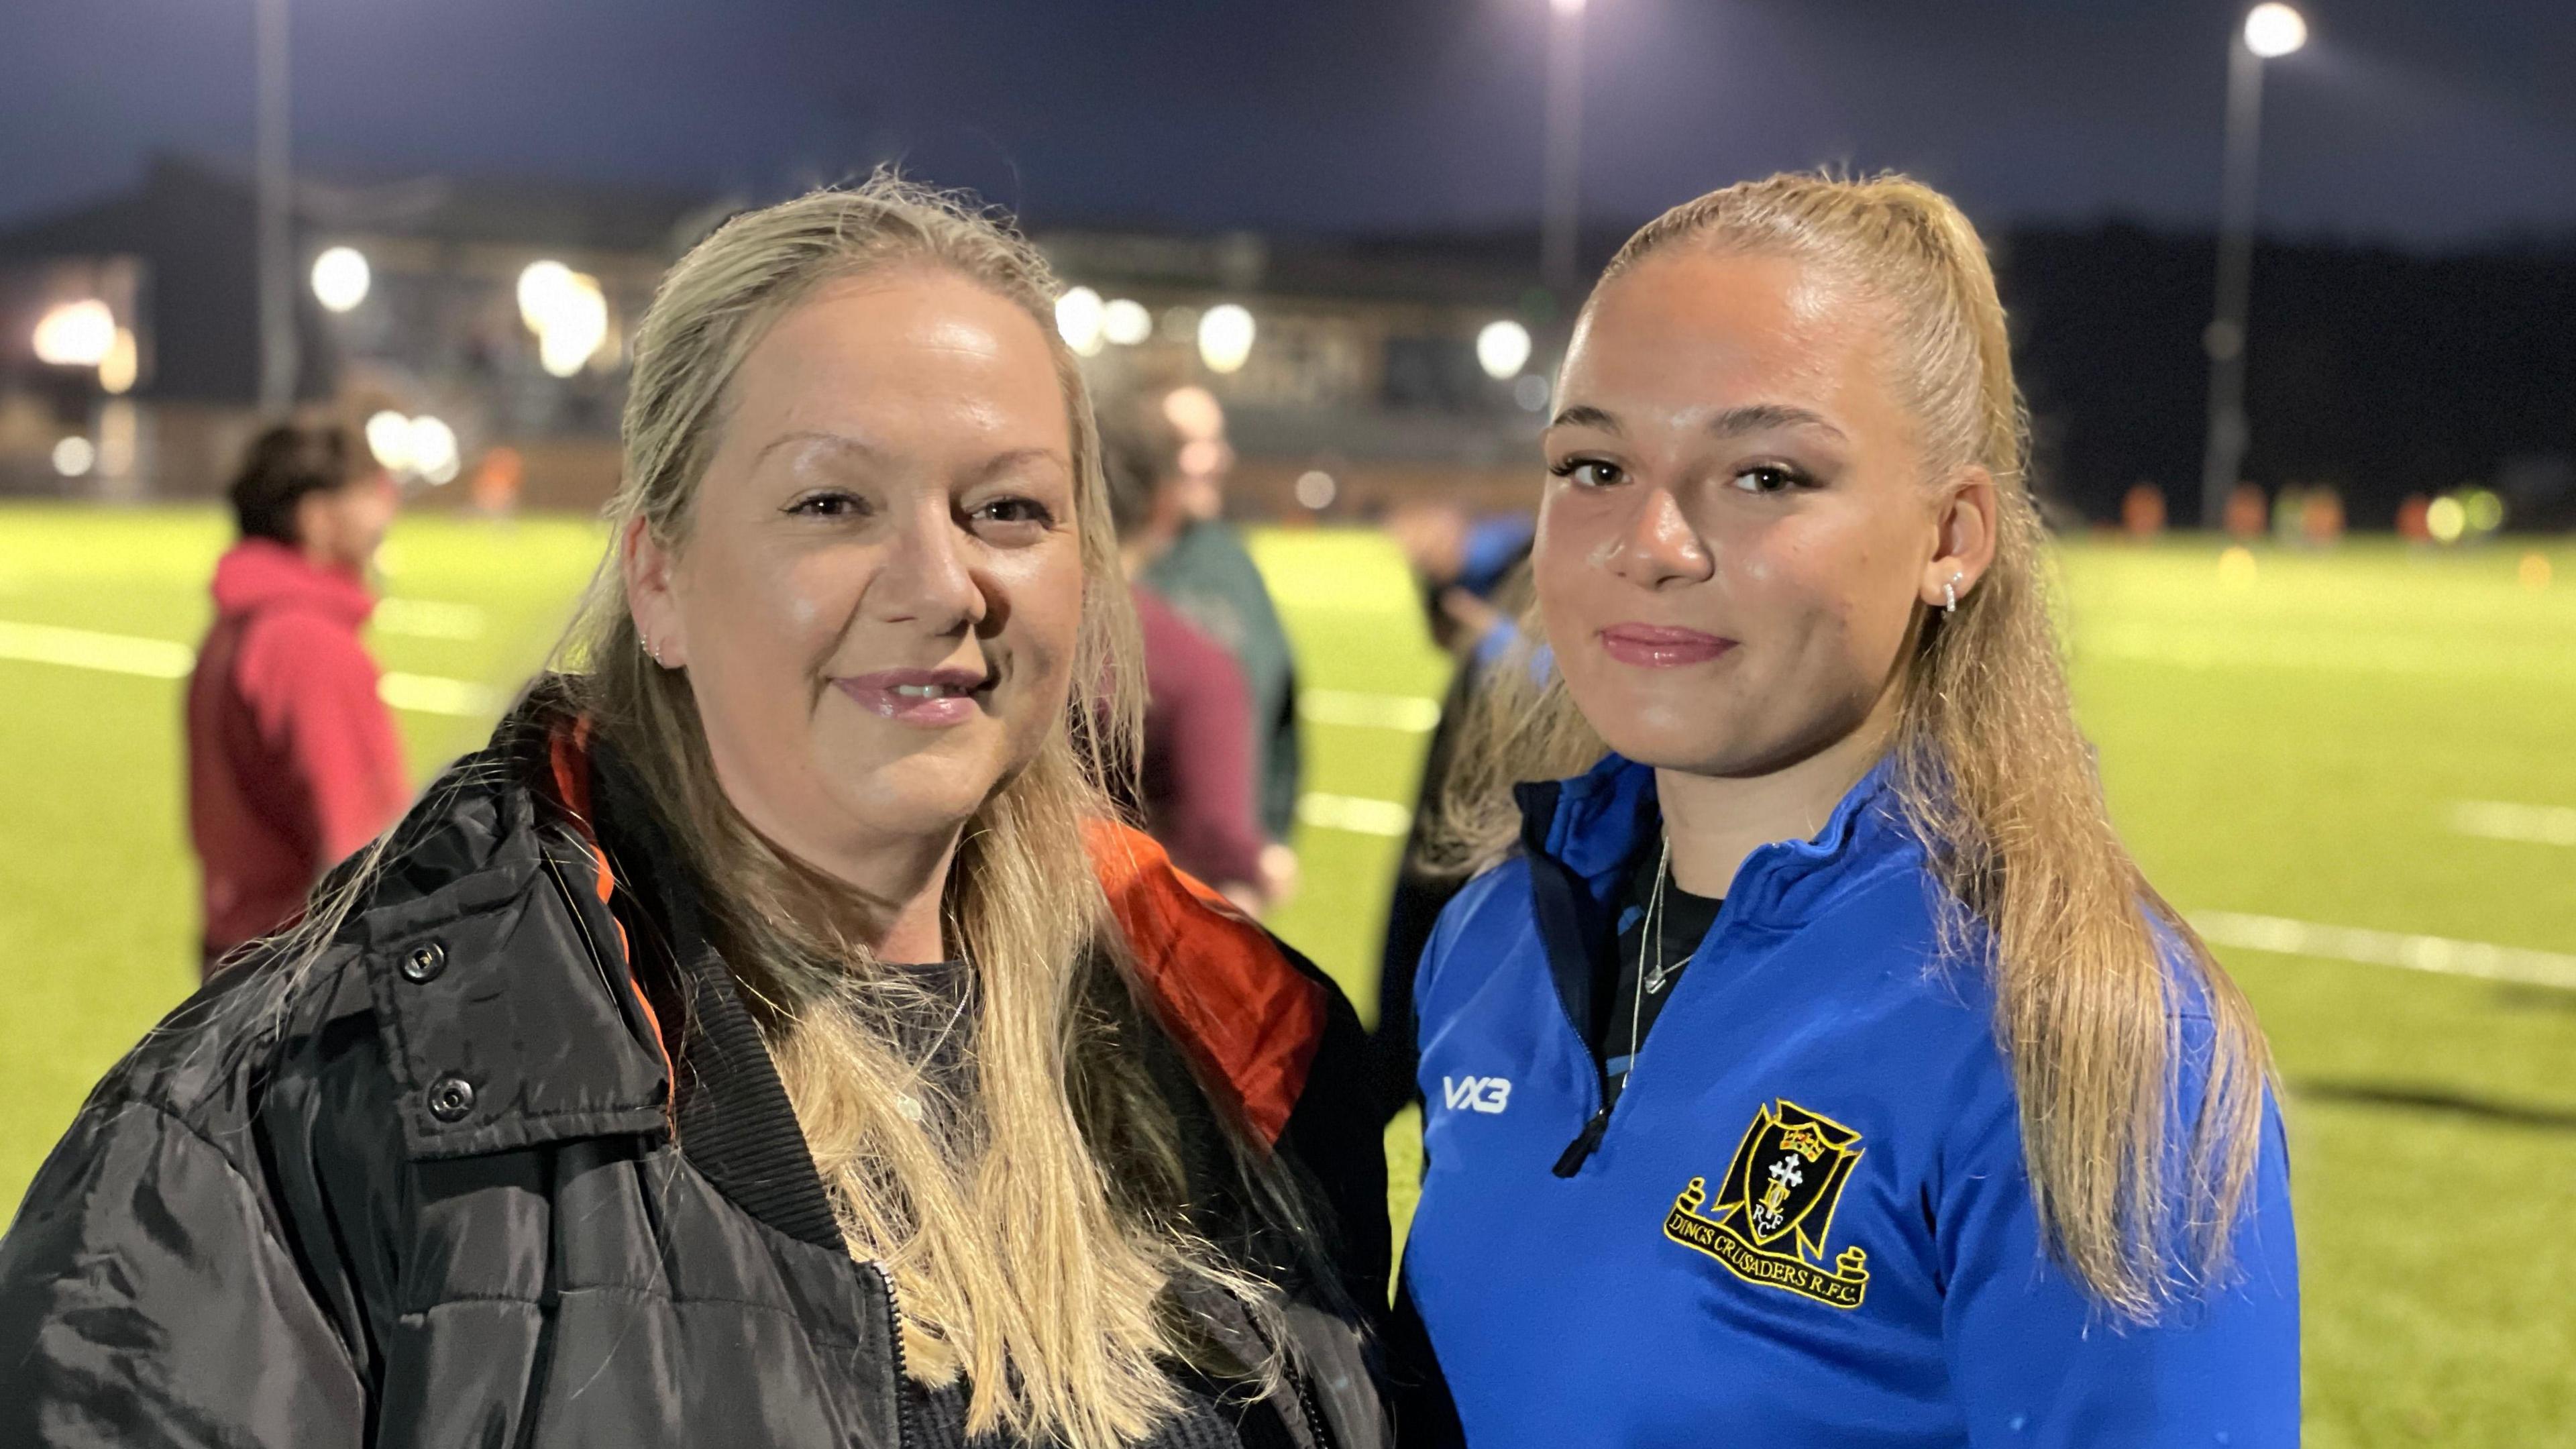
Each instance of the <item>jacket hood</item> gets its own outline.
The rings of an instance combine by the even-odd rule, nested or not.
[[[313,564],[299,550],[266,538],[245,538],[233,546],[218,561],[211,587],[218,617],[236,617],[283,605],[322,613],[354,629],[364,624],[371,615],[376,601],[362,580],[351,574]]]
[[[1810,839],[1774,842],[1749,855],[1726,893],[1730,914],[1784,929],[1814,917],[1837,891],[1872,865],[1902,857],[1911,863],[1921,847],[1902,820],[1892,784],[1893,765],[1884,758],[1848,790],[1823,827]],[[1564,780],[1522,784],[1514,792],[1523,813],[1523,848],[1533,859],[1548,861],[1579,880],[1597,904],[1621,889],[1634,856],[1655,837],[1661,817],[1653,768],[1612,753],[1583,775]]]

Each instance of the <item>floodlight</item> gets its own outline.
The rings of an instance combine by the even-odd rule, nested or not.
[[[2249,10],[2244,25],[2243,36],[2248,49],[2257,57],[2268,60],[2288,55],[2302,48],[2308,39],[2307,25],[2302,15],[2289,5],[2268,0]]]
[[[1479,363],[1487,375],[1497,380],[1505,380],[1515,377],[1526,363],[1532,351],[1532,340],[1526,328],[1517,321],[1506,319],[1489,323],[1479,333],[1476,340],[1476,352]]]
[[[37,359],[50,365],[72,367],[95,367],[107,358],[112,349],[117,328],[114,316],[105,302],[95,299],[84,299],[55,306],[42,315],[31,338]]]
[[[408,458],[410,468],[433,486],[446,484],[457,476],[460,468],[458,441],[451,427],[439,418],[424,415],[410,419],[406,429]]]
[[[1119,298],[1107,302],[1102,314],[1102,333],[1110,343],[1129,347],[1143,342],[1151,335],[1154,323],[1151,312],[1133,299]]]
[[[131,390],[139,377],[139,347],[135,335],[129,329],[117,328],[114,333],[107,355],[100,360],[97,366],[99,384],[104,391],[112,395],[122,395]]]
[[[411,465],[412,434],[411,419],[391,409],[373,413],[365,422],[363,432],[370,451],[379,465],[389,471],[401,472]]]
[[[61,438],[52,449],[51,459],[56,472],[65,478],[85,476],[96,462],[96,449],[88,438],[76,435]]]
[[[364,255],[354,248],[343,245],[326,249],[316,257],[309,277],[316,299],[330,312],[345,313],[360,305],[371,289],[371,268]]]
[[[1096,355],[1102,350],[1105,319],[1103,302],[1098,292],[1086,286],[1075,286],[1059,296],[1055,305],[1055,318],[1060,336],[1076,354],[1087,357]]]
[[[1240,370],[1247,361],[1256,337],[1256,320],[1248,310],[1238,304],[1226,303],[1209,309],[1199,320],[1198,342],[1201,360],[1213,372],[1226,375]]]

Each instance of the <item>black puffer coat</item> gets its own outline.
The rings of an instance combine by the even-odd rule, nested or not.
[[[177,1011],[105,1079],[40,1173],[0,1249],[0,1444],[269,1446],[682,1445],[902,1446],[909,1442],[899,1344],[886,1280],[848,1254],[760,1036],[611,759],[567,748],[567,727],[525,713],[436,784],[397,836],[399,850],[324,956],[300,977],[258,962],[231,970]],[[1385,1302],[1384,1162],[1364,1094],[1356,1019],[1330,983],[1248,926],[1205,909],[1150,853],[1112,884],[1167,1029],[1153,1043],[1200,1161],[1220,1160],[1212,1098],[1258,1125],[1313,1193],[1343,1281],[1292,1286],[1297,1393],[1255,1408],[1241,1427],[1246,1443],[1365,1446],[1384,1438],[1361,1306]],[[1213,985],[1199,982],[1200,940],[1213,941]],[[648,931],[670,946],[632,953],[622,943]]]

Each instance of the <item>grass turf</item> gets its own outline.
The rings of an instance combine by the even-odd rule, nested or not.
[[[2576,549],[2541,549],[2558,582],[2533,588],[2519,546],[2436,555],[2362,543],[2325,556],[2270,552],[2222,570],[2210,546],[2184,541],[2149,550],[2080,543],[2063,552],[2077,691],[2118,818],[2160,888],[2183,906],[2576,953],[2576,849],[2457,834],[2452,811],[2462,800],[2576,808]],[[2499,1446],[2544,1442],[2576,1417],[2576,1074],[2576,994],[2230,948],[2221,952],[2262,1011],[2288,1081],[2306,1302],[2308,1442],[2323,1449],[2420,1443]],[[193,876],[184,843],[174,681],[0,657],[0,1042],[0,1201],[13,1201],[98,1074],[193,983]],[[423,516],[402,523],[388,555],[391,594],[478,611],[411,610],[414,633],[380,628],[373,643],[389,669],[506,686],[536,664],[600,545],[589,524],[536,518],[505,527]],[[0,620],[192,642],[205,618],[203,578],[225,535],[212,513],[0,508]],[[1304,687],[1349,696],[1435,697],[1444,676],[1392,548],[1364,534],[1290,531],[1256,541],[1299,650]],[[1306,889],[1274,923],[1368,1002],[1395,837],[1311,826],[1300,833]],[[1423,735],[1409,728],[1309,722],[1309,789],[1352,799],[1411,800]],[[404,735],[419,773],[479,741],[484,720],[405,712]],[[1413,1145],[1402,1123],[1390,1137],[1404,1218]]]

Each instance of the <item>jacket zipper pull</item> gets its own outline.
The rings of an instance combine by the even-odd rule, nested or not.
[[[1570,1178],[1576,1175],[1584,1164],[1599,1146],[1606,1132],[1610,1113],[1609,1107],[1605,1105],[1590,1118],[1576,1138],[1570,1143],[1553,1167],[1553,1174],[1560,1178]]]

